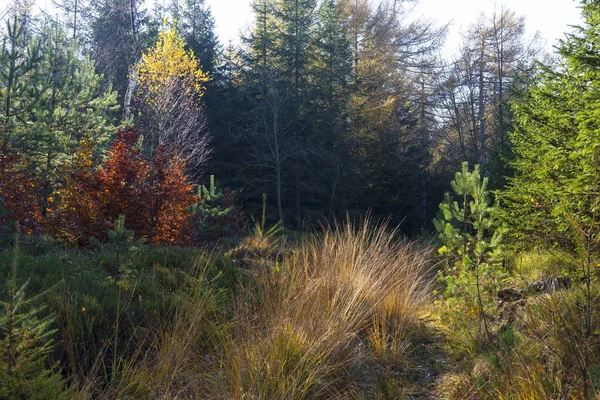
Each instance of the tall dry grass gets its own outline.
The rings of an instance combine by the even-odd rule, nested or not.
[[[359,226],[349,223],[326,229],[324,233],[306,238],[301,245],[287,251],[287,255],[269,262],[253,263],[239,287],[231,293],[228,305],[218,305],[218,297],[199,277],[197,286],[191,285],[185,298],[173,312],[173,322],[146,336],[145,343],[130,361],[122,363],[112,382],[102,388],[89,379],[78,393],[78,398],[120,398],[169,399],[173,398],[294,400],[305,399],[386,398],[402,398],[403,391],[401,374],[411,366],[412,337],[417,328],[419,310],[428,293],[429,280],[424,276],[430,249],[421,243],[398,239],[397,234],[386,226],[367,221]]]
[[[386,225],[377,225],[367,221],[358,227],[350,223],[325,230],[324,234],[306,239],[299,248],[280,264],[258,267],[252,272],[254,279],[236,300],[236,326],[217,357],[207,375],[211,377],[208,393],[216,397],[236,399],[320,399],[347,398],[354,392],[377,391],[378,373],[384,365],[393,365],[399,369],[408,367],[411,335],[410,331],[417,321],[417,312],[428,291],[428,284],[424,272],[430,250],[420,243],[397,239],[396,232],[388,230]]]

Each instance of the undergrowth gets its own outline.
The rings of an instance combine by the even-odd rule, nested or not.
[[[583,398],[581,377],[583,365],[589,367],[588,384],[592,393],[600,394],[600,324],[600,290],[595,284],[591,293],[594,324],[588,346],[592,351],[587,355],[583,355],[581,322],[585,308],[586,294],[583,280],[577,279],[573,272],[576,259],[569,253],[552,248],[529,250],[514,254],[506,262],[511,275],[502,283],[519,295],[517,299],[505,300],[496,298],[495,303],[486,310],[491,318],[492,343],[487,344],[476,328],[478,316],[474,309],[469,312],[468,304],[448,306],[448,302],[438,302],[436,308],[439,324],[444,330],[455,366],[453,372],[447,374],[439,389],[445,399],[572,399]],[[548,292],[537,292],[531,289],[531,284],[542,278],[571,275],[575,277],[570,287]]]
[[[430,249],[422,243],[404,240],[386,226],[367,221],[360,225],[348,223],[329,228],[324,232],[288,242],[282,229],[258,229],[231,249],[216,247],[210,250],[140,246],[117,256],[112,248],[90,251],[62,249],[48,244],[43,252],[37,247],[26,248],[21,258],[18,280],[29,280],[27,291],[41,304],[46,304],[45,313],[54,318],[54,345],[48,355],[48,367],[57,366],[63,374],[71,399],[154,398],[317,399],[403,398],[416,392],[416,367],[422,330],[419,313],[427,302],[430,279],[426,271]],[[0,273],[8,277],[11,254],[0,252]],[[116,262],[120,273],[114,274]]]

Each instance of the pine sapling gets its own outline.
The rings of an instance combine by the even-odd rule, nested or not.
[[[484,278],[494,276],[494,268],[500,263],[502,250],[501,243],[504,229],[498,223],[499,206],[490,199],[491,195],[487,190],[488,178],[481,178],[478,164],[471,173],[466,162],[462,164],[462,171],[455,173],[455,178],[451,183],[452,188],[459,201],[446,192],[444,202],[440,204],[440,213],[434,224],[439,233],[439,237],[443,245],[438,251],[446,259],[446,269],[442,273],[447,285],[447,294],[451,295],[461,290],[464,294],[469,294],[469,286],[474,285],[479,316],[482,321],[487,341],[491,343],[491,337],[487,315],[485,311],[483,293]],[[464,285],[458,289],[456,285]]]
[[[0,305],[3,311],[0,315],[0,399],[50,398],[55,399],[67,399],[64,382],[60,373],[56,371],[54,366],[48,366],[48,356],[52,348],[52,338],[56,331],[51,327],[54,321],[52,317],[46,313],[46,307],[37,305],[37,301],[44,293],[30,298],[26,297],[27,281],[20,285],[18,281],[18,271],[20,259],[19,241],[20,231],[17,224],[13,253],[13,262],[11,275],[7,280],[7,295],[6,300],[0,300]]]

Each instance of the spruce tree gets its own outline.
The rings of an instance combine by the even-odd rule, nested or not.
[[[185,0],[185,7],[183,13],[183,17],[182,26],[180,31],[188,47],[193,51],[195,55],[200,61],[203,71],[207,72],[210,76],[214,76],[217,55],[220,50],[220,46],[214,31],[215,26],[215,22],[210,9],[205,3],[205,0]]]
[[[516,156],[514,163],[515,175],[509,182],[509,188],[502,198],[510,209],[507,218],[520,234],[520,238],[534,239],[569,249],[577,249],[580,255],[579,274],[585,283],[581,331],[580,336],[582,353],[578,353],[581,370],[581,394],[583,398],[590,398],[590,342],[593,334],[592,287],[597,282],[594,258],[599,252],[600,232],[600,130],[600,39],[597,33],[600,29],[600,2],[596,0],[583,0],[582,5],[583,24],[558,45],[560,60],[554,67],[540,65],[533,83],[520,101],[513,104],[513,111],[516,117],[516,129],[511,136]]]
[[[90,54],[92,54],[96,69],[104,78],[104,88],[110,85],[118,92],[119,104],[123,104],[128,87],[132,65],[139,61],[143,48],[152,43],[154,39],[147,36],[142,28],[147,22],[147,17],[140,0],[102,0],[93,2],[87,23],[90,27]]]
[[[77,56],[76,43],[69,40],[58,24],[48,21],[43,28],[40,40],[44,55],[39,66],[39,72],[49,79],[46,89],[40,94],[38,102],[27,116],[29,122],[21,125],[18,146],[24,153],[41,178],[43,187],[44,209],[49,195],[56,184],[57,174],[60,166],[71,159],[80,141],[84,136],[98,145],[98,149],[105,150],[116,128],[114,116],[118,109],[116,92],[109,87],[105,90],[101,89],[102,77],[96,73],[93,62],[87,57],[82,59]]]
[[[595,1],[583,1],[583,15],[586,23],[565,41],[561,41],[559,47],[560,62],[554,66],[539,65],[532,83],[520,100],[511,106],[517,120],[515,130],[511,137],[516,158],[513,164],[517,175],[510,181],[504,200],[511,207],[510,220],[517,228],[516,233],[544,241],[555,241],[564,245],[572,244],[570,215],[574,215],[581,224],[588,225],[594,218],[598,184],[597,169],[599,135],[596,128],[600,109],[599,95],[600,91],[600,41],[594,32],[600,28],[600,12]]]
[[[322,2],[318,11],[314,37],[314,47],[307,73],[312,82],[308,88],[307,108],[308,119],[312,121],[312,127],[322,150],[319,167],[324,171],[315,179],[319,181],[318,187],[323,187],[319,201],[322,205],[323,211],[328,217],[334,217],[336,208],[341,204],[337,201],[339,197],[343,170],[345,166],[345,161],[342,143],[346,127],[345,120],[351,92],[350,84],[352,69],[350,43],[347,38],[347,31],[342,19],[341,10],[336,0],[330,0]]]
[[[401,20],[403,10],[391,2],[383,2],[376,7],[365,1],[341,1],[348,26],[347,30],[352,47],[353,69],[352,90],[348,110],[348,129],[344,143],[348,153],[349,167],[344,177],[345,184],[349,189],[344,196],[346,204],[363,208],[372,208],[375,217],[384,218],[392,214],[396,224],[401,222],[404,229],[414,231],[422,226],[420,204],[422,193],[421,183],[426,177],[426,171],[416,168],[427,155],[428,149],[421,147],[419,123],[420,109],[414,95],[416,91],[414,79],[406,70],[405,63],[427,55],[432,45],[432,33],[426,30],[420,39],[411,46],[413,54],[410,58],[403,55],[409,48],[399,45],[414,33],[414,27],[405,27]]]

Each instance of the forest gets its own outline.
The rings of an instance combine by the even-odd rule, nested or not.
[[[527,19],[501,4],[464,29],[452,54],[445,49],[450,23],[414,15],[414,0],[251,0],[251,23],[234,42],[222,43],[217,36],[215,19],[206,0],[55,0],[44,10],[33,0],[9,0],[0,12],[0,399],[224,399],[243,400],[378,399],[600,399],[600,0],[578,0],[582,20],[548,50],[538,35],[528,35]]]

